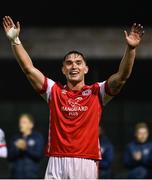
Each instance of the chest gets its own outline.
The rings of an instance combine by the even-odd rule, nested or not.
[[[94,112],[100,111],[101,105],[100,99],[98,93],[95,92],[90,89],[78,92],[74,92],[68,91],[64,89],[62,89],[57,91],[53,93],[52,105],[57,108],[56,109],[58,112],[59,115],[60,113],[65,116],[68,116],[68,118],[77,117],[81,115],[85,115],[85,113]]]
[[[143,156],[147,156],[151,153],[152,149],[151,145],[147,144],[148,145],[139,145],[133,148],[135,149],[131,152],[135,153],[133,152],[138,152],[138,151],[142,153]]]

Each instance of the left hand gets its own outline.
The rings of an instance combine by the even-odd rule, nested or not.
[[[127,31],[124,31],[126,40],[128,45],[132,48],[135,48],[139,45],[141,40],[144,33],[143,26],[140,24],[138,24],[134,23],[129,34],[128,35]]]
[[[139,151],[137,151],[133,153],[133,157],[136,161],[140,161],[142,158],[142,153]]]
[[[27,144],[25,140],[24,139],[21,139],[17,140],[15,144],[17,148],[21,150],[25,150],[27,148]]]

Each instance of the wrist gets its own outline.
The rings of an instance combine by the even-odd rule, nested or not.
[[[129,50],[133,50],[136,49],[136,46],[132,46],[128,44],[127,45]]]
[[[11,40],[11,45],[20,45],[21,43],[20,39],[18,38],[20,37],[15,37],[15,38]]]
[[[17,45],[21,44],[21,41],[19,39],[19,33],[17,29],[16,29],[14,25],[13,27],[9,29],[9,30],[6,34],[12,45]]]

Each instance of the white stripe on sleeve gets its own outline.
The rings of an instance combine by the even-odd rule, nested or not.
[[[100,95],[102,99],[103,106],[104,106],[114,97],[112,96],[108,96],[110,95],[106,94],[105,87],[106,81],[105,81],[98,83],[100,88]]]
[[[0,158],[7,158],[7,147],[5,145],[4,147],[0,147]]]
[[[105,93],[106,95],[105,90],[105,85],[106,81],[105,81],[98,83],[100,88],[100,97],[101,95],[103,105],[105,105],[104,99],[105,97]]]
[[[48,103],[50,97],[52,88],[55,83],[54,81],[48,78],[47,79],[47,87],[46,92],[41,95]]]
[[[4,131],[1,129],[0,130],[0,146],[4,144],[6,144]]]

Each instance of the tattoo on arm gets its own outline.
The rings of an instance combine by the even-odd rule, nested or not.
[[[119,82],[119,81],[114,79],[114,80],[108,82],[108,84],[109,90],[112,95],[117,95],[120,91],[125,83],[126,82]]]

